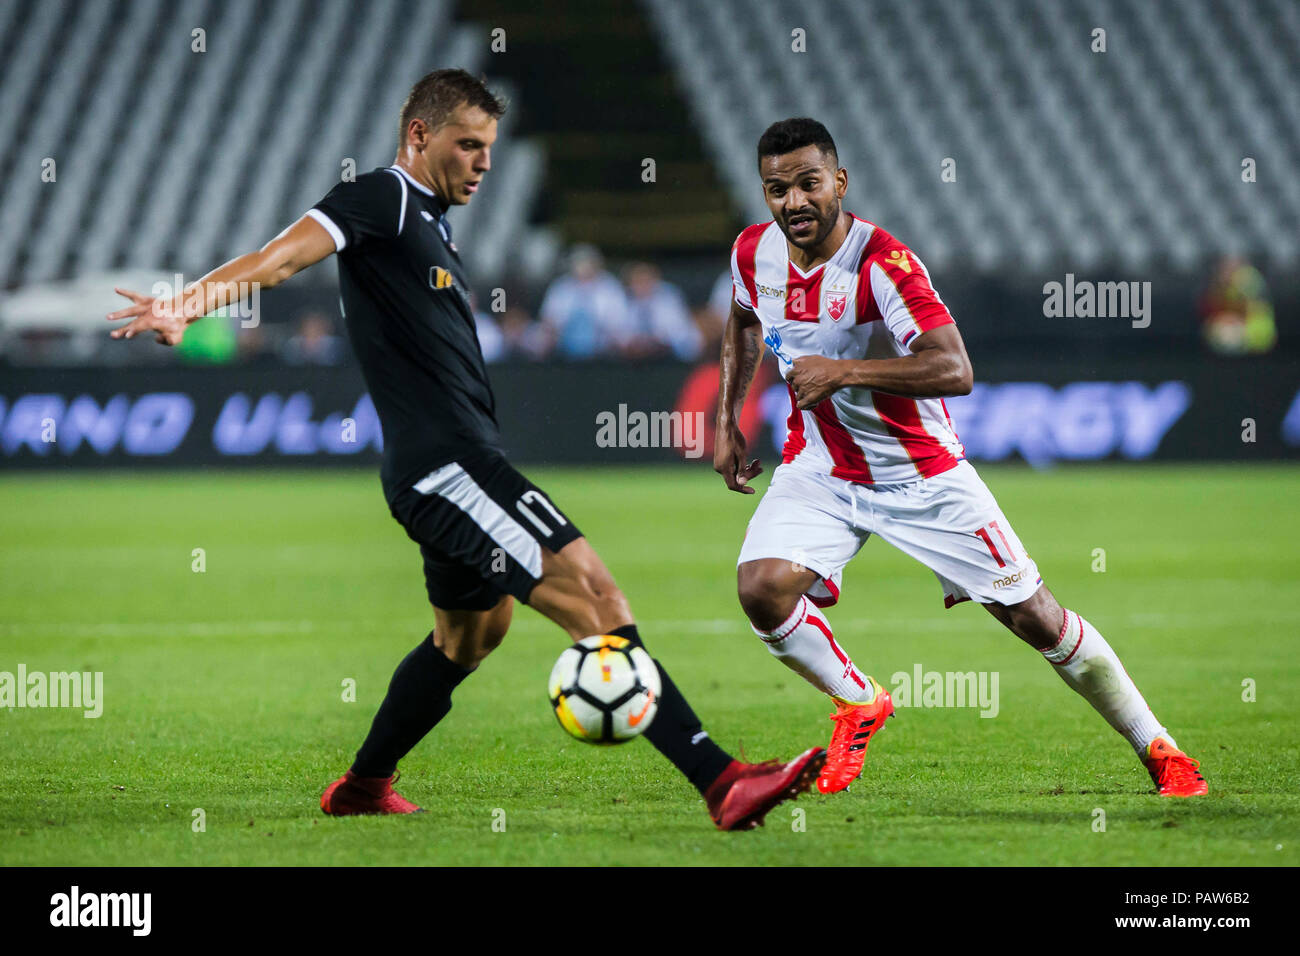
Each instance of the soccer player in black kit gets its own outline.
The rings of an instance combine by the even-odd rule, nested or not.
[[[316,206],[264,247],[220,266],[167,302],[119,289],[133,304],[107,317],[132,320],[111,333],[117,339],[151,331],[161,344],[176,345],[188,324],[245,294],[254,282],[267,289],[336,252],[347,330],[382,425],[384,445],[381,479],[391,513],[420,548],[436,628],[397,666],[385,697],[351,768],[323,792],[320,806],[329,815],[420,812],[420,808],[392,790],[397,764],[449,711],[454,690],[501,641],[509,628],[515,598],[538,610],[576,639],[608,633],[642,644],[628,604],[607,568],[568,516],[509,463],[502,453],[494,403],[468,299],[469,284],[446,215],[451,206],[468,204],[490,166],[490,154],[503,104],[477,79],[462,70],[437,70],[415,84],[402,109],[396,162],[336,185]],[[661,665],[662,693],[657,713],[644,735],[702,794],[719,829],[752,829],[776,805],[807,789],[825,761],[825,751],[814,747],[787,763],[746,764],[733,759],[712,740]]]

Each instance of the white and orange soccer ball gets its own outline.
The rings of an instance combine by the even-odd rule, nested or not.
[[[594,744],[614,744],[623,742],[642,734],[655,717],[661,692],[661,682],[656,665],[644,648],[632,645],[624,638],[610,635],[597,635],[576,642],[561,653],[552,670],[548,686],[548,697],[561,726],[577,739]]]

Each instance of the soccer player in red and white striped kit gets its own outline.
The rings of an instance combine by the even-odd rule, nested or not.
[[[833,699],[833,739],[817,785],[824,794],[844,790],[860,775],[868,742],[895,710],[889,693],[852,663],[821,610],[837,602],[842,571],[873,532],[929,567],[939,580],[947,607],[973,598],[1034,649],[1132,745],[1163,796],[1194,796],[1208,792],[1197,762],[1182,752],[1151,710],[1108,642],[1092,623],[1060,605],[987,488],[968,461],[948,415],[943,397],[970,393],[973,373],[961,336],[918,257],[895,237],[841,208],[848,182],[830,133],[816,120],[797,117],[772,124],[758,142],[758,169],[773,221],[750,226],[736,239],[732,254],[734,296],[724,338],[714,465],[731,490],[749,494],[760,463],[747,460],[746,443],[737,421],[765,344],[789,386],[791,409],[783,458],[748,527],[738,562],[738,598],[754,629],[771,653]]]

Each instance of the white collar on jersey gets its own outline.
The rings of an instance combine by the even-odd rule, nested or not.
[[[850,245],[850,239],[856,230],[861,226],[874,230],[874,225],[850,213],[852,221],[844,240],[831,257],[806,271],[798,267],[789,256],[787,245],[787,261],[790,267],[802,277],[806,279],[815,274],[829,263],[834,261],[844,253]]]
[[[433,190],[418,182],[408,171],[396,164],[394,164],[389,167],[400,175],[413,187],[424,194],[434,198],[445,211],[447,205],[441,199]]]

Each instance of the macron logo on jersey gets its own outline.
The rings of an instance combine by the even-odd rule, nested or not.
[[[906,273],[910,274],[912,271],[912,264],[906,251],[901,249],[893,249],[885,257],[888,264],[900,268]]]

